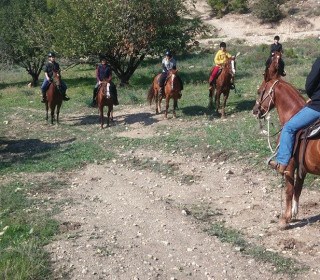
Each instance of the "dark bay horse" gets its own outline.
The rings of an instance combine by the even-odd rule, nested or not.
[[[58,72],[53,72],[53,80],[50,84],[47,90],[46,95],[46,100],[45,104],[46,108],[46,119],[48,122],[48,112],[50,107],[51,117],[51,124],[54,124],[53,123],[55,111],[56,108],[56,119],[57,125],[59,122],[59,115],[61,106],[63,101],[63,97],[60,89],[61,83],[61,78]]]
[[[177,76],[177,70],[170,70],[167,77],[165,84],[164,91],[164,96],[166,101],[165,114],[165,118],[167,118],[169,106],[169,102],[172,97],[173,101],[173,116],[175,119],[176,115],[175,109],[177,108],[178,100],[179,99],[181,98],[181,94],[182,86],[178,77]],[[159,114],[161,111],[161,102],[163,98],[164,97],[159,97],[159,92],[160,88],[159,83],[159,79],[161,74],[158,74],[153,80],[153,82],[148,92],[147,99],[151,105],[153,100],[155,100],[156,106],[156,114]]]
[[[110,124],[110,117],[113,110],[113,100],[110,91],[110,84],[109,80],[106,80],[102,81],[98,91],[97,98],[97,103],[99,111],[101,128],[102,130],[104,123],[104,116],[103,112],[104,106],[107,106],[108,107],[107,118],[107,125],[109,128]]]
[[[280,219],[280,225],[283,229],[287,228],[289,223],[294,216],[295,218],[298,212],[299,200],[303,185],[304,180],[307,173],[318,175],[320,175],[320,139],[308,139],[307,145],[304,149],[301,144],[295,150],[293,155],[286,170],[285,177],[286,206],[285,211]],[[275,107],[278,113],[281,125],[283,125],[305,105],[305,100],[293,86],[282,80],[278,79],[274,79],[267,82],[263,82],[259,90],[257,99],[253,110],[253,114],[260,118],[264,117],[269,111]],[[304,168],[299,171],[299,167],[303,153],[304,151],[303,164]]]
[[[229,94],[231,87],[231,81],[234,77],[236,72],[235,61],[236,57],[232,57],[227,60],[227,61],[223,67],[222,71],[216,79],[216,85],[212,87],[209,91],[209,109],[213,108],[213,94],[215,98],[215,104],[216,112],[219,116],[220,103],[220,99],[222,93],[223,95],[223,100],[221,112],[221,115],[224,119],[225,115],[225,109],[227,100],[229,96]]]

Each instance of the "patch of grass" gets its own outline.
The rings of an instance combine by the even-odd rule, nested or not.
[[[27,199],[24,193],[30,186],[17,182],[7,185],[0,186],[0,279],[51,279],[51,268],[49,255],[44,251],[43,246],[48,243],[51,238],[58,231],[58,223],[50,218],[49,214],[42,211],[36,211],[34,207],[38,201]]]
[[[217,222],[212,224],[206,231],[209,235],[215,236],[221,241],[230,244],[235,247],[239,247],[242,254],[249,256],[253,258],[257,261],[260,261],[271,264],[275,267],[275,271],[278,273],[288,274],[291,277],[296,277],[300,274],[309,269],[309,268],[305,266],[290,258],[286,258],[275,252],[268,251],[264,248],[260,246],[257,246],[251,243],[247,242],[243,235],[240,231],[230,228],[226,227],[223,222]]]

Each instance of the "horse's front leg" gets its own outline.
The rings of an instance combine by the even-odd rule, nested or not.
[[[292,218],[296,218],[298,213],[299,203],[299,198],[301,194],[304,181],[306,174],[302,174],[302,178],[299,177],[298,174],[296,174],[296,179],[294,185],[294,190],[292,206]],[[297,173],[298,173],[298,168],[296,172]]]
[[[176,113],[175,109],[177,108],[178,104],[178,100],[176,99],[174,99],[173,106],[173,118],[176,118]]]
[[[61,105],[58,105],[57,108],[57,113],[56,111],[57,119],[56,120],[57,124],[59,124],[59,120],[60,108]]]
[[[100,116],[100,121],[101,129],[103,129],[104,122],[103,107],[104,106],[100,106],[99,110]]]
[[[215,102],[216,110],[216,114],[219,115],[220,101],[220,97],[221,93],[220,90],[216,90],[215,95]]]
[[[165,119],[169,118],[168,117],[169,103],[170,97],[168,96],[167,95],[165,101],[166,99],[165,111]]]
[[[109,107],[108,106],[107,119],[107,127],[111,126],[110,125],[110,119],[111,111]]]
[[[51,107],[51,113],[50,111],[51,115],[51,124],[53,125],[54,118],[55,108],[54,106],[52,109]]]
[[[226,93],[225,95],[224,93],[222,108],[221,110],[222,118],[225,118],[226,114],[225,113],[226,104],[229,94],[230,93]]]
[[[48,103],[47,101],[45,105],[46,107],[46,121],[48,121],[49,109]]]
[[[294,189],[294,170],[295,170],[293,162],[290,162],[288,166],[286,172],[284,176],[285,178],[285,210],[280,219],[279,223],[280,229],[287,229],[290,221],[291,221],[292,217],[292,213]]]
[[[157,92],[156,95],[156,114],[159,114],[161,111],[161,104],[162,98],[159,97],[159,92]]]
[[[213,98],[214,88],[210,88],[212,89],[209,89],[209,100],[208,109],[213,109]]]

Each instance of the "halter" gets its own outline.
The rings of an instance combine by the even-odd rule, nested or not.
[[[259,108],[261,108],[266,112],[259,118],[263,118],[267,115],[271,108],[271,105],[272,103],[275,104],[274,99],[274,88],[275,86],[279,81],[280,80],[276,80],[272,85],[269,90],[266,96],[264,97],[263,97],[266,90],[267,84],[266,84],[264,89],[261,95],[261,99],[260,101],[256,101],[256,104],[260,106],[259,107],[258,110],[261,114],[261,110]],[[262,105],[263,103],[269,96],[270,100],[268,103],[268,105],[267,109]]]

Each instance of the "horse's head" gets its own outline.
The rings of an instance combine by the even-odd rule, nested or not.
[[[57,71],[53,71],[53,75],[52,80],[53,78],[53,82],[58,88],[61,84],[61,77],[59,72]]]
[[[181,87],[180,82],[177,76],[177,74],[178,70],[175,68],[170,70],[167,79],[167,84],[169,84],[171,88],[171,92],[172,91],[180,92],[181,91]]]
[[[234,56],[230,57],[227,61],[225,65],[226,71],[228,71],[229,74],[233,77],[235,76],[236,72],[236,58],[237,57]]]
[[[260,119],[265,117],[267,113],[271,111],[274,108],[275,104],[275,99],[274,94],[275,96],[274,86],[280,81],[278,80],[274,80],[267,82],[263,81],[258,90],[258,96],[256,100],[256,103],[253,108],[253,113],[256,117]]]

